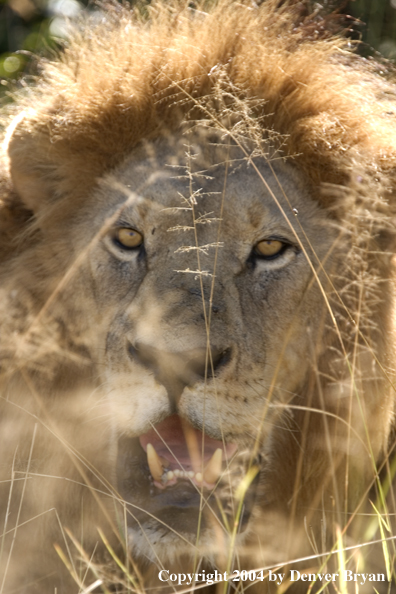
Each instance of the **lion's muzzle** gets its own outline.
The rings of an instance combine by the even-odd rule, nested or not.
[[[180,395],[186,386],[192,386],[198,381],[211,379],[223,367],[230,361],[232,351],[231,347],[223,348],[217,348],[211,347],[210,351],[205,348],[197,348],[180,352],[166,352],[157,348],[152,345],[137,341],[133,344],[128,340],[127,346],[128,355],[133,362],[145,368],[154,374],[156,381],[165,386],[172,404],[176,405]]]

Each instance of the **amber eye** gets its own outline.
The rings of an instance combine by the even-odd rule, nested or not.
[[[281,241],[277,240],[273,240],[267,239],[269,240],[263,240],[256,244],[254,251],[256,255],[261,256],[265,258],[272,258],[277,256],[281,254],[287,246],[287,244]]]
[[[124,227],[121,227],[115,230],[114,237],[115,242],[124,248],[129,249],[133,249],[139,247],[143,242],[143,236],[137,231],[133,229]]]

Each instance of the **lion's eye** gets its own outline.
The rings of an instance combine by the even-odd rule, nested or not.
[[[114,235],[114,239],[117,244],[126,249],[134,249],[140,246],[143,242],[143,236],[137,231],[133,229],[125,227],[121,227],[116,229]]]
[[[288,244],[278,240],[273,240],[267,239],[269,240],[263,240],[256,244],[254,249],[254,253],[259,256],[270,259],[282,254],[285,249],[286,249]]]

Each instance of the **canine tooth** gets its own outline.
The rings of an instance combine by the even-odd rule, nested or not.
[[[149,443],[147,446],[147,460],[150,471],[153,478],[158,481],[160,480],[164,472],[163,467],[160,460],[158,455],[154,447]]]
[[[170,479],[174,478],[174,472],[172,471],[168,471],[166,476],[167,478],[167,480],[172,480]]]
[[[196,482],[201,483],[203,481],[203,477],[201,473],[199,472],[195,474],[195,478]]]
[[[207,483],[212,484],[216,482],[219,477],[221,473],[222,467],[222,462],[223,452],[221,448],[218,448],[214,453],[204,470],[204,479]]]

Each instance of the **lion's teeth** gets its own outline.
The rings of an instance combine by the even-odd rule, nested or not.
[[[147,460],[150,471],[152,476],[156,481],[160,481],[162,476],[164,472],[160,459],[155,449],[151,444],[147,444]]]
[[[161,459],[152,444],[148,443],[146,452],[147,454],[147,460],[150,472],[155,481],[165,484],[174,479],[183,478],[194,480],[198,485],[204,482],[209,485],[213,485],[217,481],[221,474],[222,468],[223,451],[220,447],[216,450],[206,466],[203,473],[199,472],[187,471],[176,469],[174,471],[170,470],[165,470]]]
[[[206,467],[205,466],[203,477],[206,483],[212,484],[217,481],[221,473],[222,469],[222,460],[223,452],[221,448],[218,448],[214,453],[212,457],[209,461]]]

